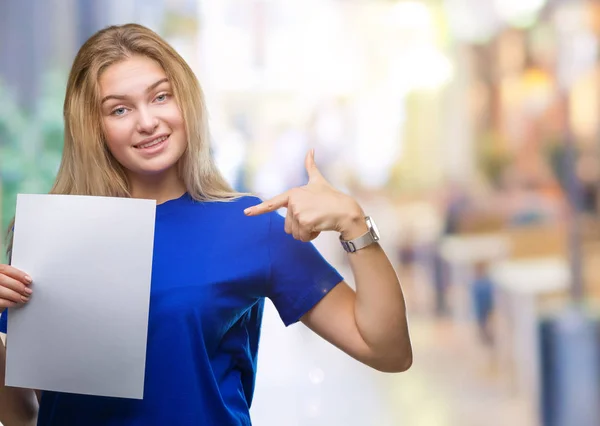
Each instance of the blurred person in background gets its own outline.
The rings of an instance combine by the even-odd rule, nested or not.
[[[439,317],[447,317],[450,313],[450,307],[448,301],[448,289],[451,284],[449,278],[450,273],[449,269],[449,265],[442,255],[440,248],[444,238],[450,236],[455,235],[459,233],[471,206],[467,192],[458,182],[450,182],[444,189],[438,201],[441,205],[441,209],[443,225],[432,252],[433,278],[435,315]]]
[[[489,267],[487,263],[482,261],[475,265],[475,276],[471,286],[471,294],[473,306],[477,323],[478,332],[481,342],[487,345],[492,344],[493,340],[491,321],[494,304],[493,301],[493,292],[494,294],[493,282],[489,274]]]
[[[301,321],[310,329],[357,360],[382,372],[401,372],[411,367],[412,355],[402,290],[393,267],[378,242],[378,230],[353,198],[334,189],[318,171],[312,151],[305,160],[309,183],[266,201],[233,191],[215,166],[209,150],[205,106],[200,87],[188,64],[165,41],[145,27],[132,24],[109,27],[96,33],[81,48],[71,69],[64,106],[65,136],[62,164],[51,193],[156,199],[157,207],[147,348],[144,400],[134,400],[4,387],[5,347],[0,344],[0,421],[7,425],[45,425],[251,425],[249,410],[253,396],[264,298],[270,297],[286,326]],[[0,265],[0,311],[25,305],[35,294],[35,278],[9,265]],[[356,286],[356,293],[309,242],[325,231],[337,231],[348,256]],[[286,206],[285,219],[274,211]],[[6,311],[0,328],[6,333]]]

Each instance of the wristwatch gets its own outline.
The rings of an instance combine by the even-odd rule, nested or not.
[[[346,252],[353,253],[370,245],[379,241],[380,235],[378,230],[373,220],[370,216],[366,216],[365,219],[368,229],[366,233],[354,239],[346,241],[342,239],[342,237],[340,234],[340,241],[342,246]]]

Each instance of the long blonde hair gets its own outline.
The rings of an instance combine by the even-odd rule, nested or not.
[[[205,100],[199,82],[190,67],[173,48],[152,30],[137,24],[127,24],[102,29],[86,41],[76,56],[69,75],[64,105],[65,132],[62,159],[58,173],[50,193],[55,194],[130,197],[130,188],[123,168],[111,154],[104,140],[100,107],[99,77],[107,67],[135,55],[151,58],[161,65],[170,82],[185,123],[187,138],[187,148],[178,164],[178,171],[191,197],[199,201],[228,201],[243,195],[233,190],[218,170],[210,153],[210,147]],[[10,259],[14,218],[8,230],[8,254]]]

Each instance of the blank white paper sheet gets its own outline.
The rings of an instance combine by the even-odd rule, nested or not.
[[[59,195],[32,195],[18,194],[12,265],[33,277],[33,296],[24,307],[8,309],[6,385],[10,386],[82,394],[139,399],[143,398],[156,202],[152,200],[104,197]]]

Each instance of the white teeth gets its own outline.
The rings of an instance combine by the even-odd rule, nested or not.
[[[139,149],[143,149],[151,147],[156,145],[166,140],[168,136],[164,136],[150,142],[143,145],[138,145],[137,148]]]

